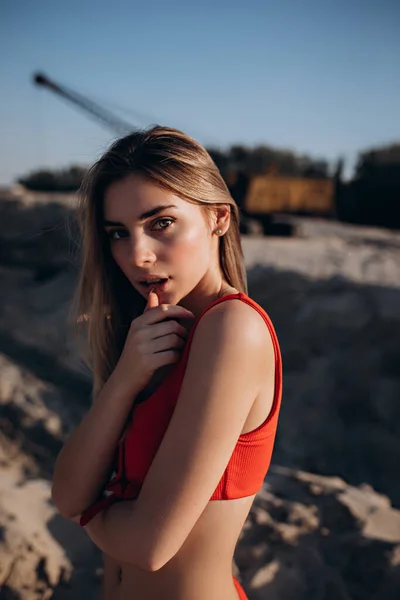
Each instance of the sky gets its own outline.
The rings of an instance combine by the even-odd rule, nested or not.
[[[56,81],[102,104],[139,127],[157,123],[182,129],[206,145],[224,149],[235,143],[250,145],[264,144],[334,161],[343,156],[349,171],[360,151],[400,141],[400,2],[396,0],[249,0],[245,2],[220,0],[151,2],[88,0],[34,0],[0,0],[0,185],[7,185],[31,171],[40,168],[62,168],[74,164],[89,165],[101,155],[116,136],[96,121],[50,92],[32,85],[32,74],[40,70]]]

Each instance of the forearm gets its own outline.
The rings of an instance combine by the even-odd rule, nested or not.
[[[128,415],[134,401],[136,394],[128,393],[120,387],[110,378],[101,391],[90,409],[80,424],[67,441],[61,451],[56,461],[53,478],[52,497],[55,504],[61,513],[68,518],[82,512],[95,501],[109,473],[117,444]]]
[[[101,512],[88,523],[85,528],[89,536],[96,545],[105,553],[110,556],[116,561],[128,563],[144,570],[149,570],[145,556],[144,550],[146,542],[140,532],[139,525],[135,525],[135,501],[125,501],[116,504]]]

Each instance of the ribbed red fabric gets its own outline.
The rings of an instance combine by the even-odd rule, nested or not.
[[[260,426],[250,432],[240,435],[231,457],[219,483],[210,500],[228,500],[253,495],[261,488],[271,460],[278,420],[282,394],[282,358],[276,333],[268,314],[244,293],[240,292],[220,298],[207,307],[196,320],[192,328],[180,360],[170,371],[156,391],[142,403],[134,406],[132,420],[118,446],[117,465],[117,472],[105,489],[103,496],[91,507],[82,514],[80,522],[83,526],[100,511],[118,501],[137,498],[144,480],[168,426],[174,410],[184,376],[191,344],[195,330],[202,316],[215,305],[228,300],[237,299],[253,307],[263,318],[270,332],[275,352],[275,387],[273,403],[269,416]]]

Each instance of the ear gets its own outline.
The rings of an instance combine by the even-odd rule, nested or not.
[[[219,235],[224,235],[229,228],[230,222],[230,217],[231,209],[229,204],[220,204],[215,208],[214,227],[214,232],[217,230],[221,232]]]

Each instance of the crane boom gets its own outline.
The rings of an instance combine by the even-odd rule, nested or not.
[[[128,134],[134,130],[134,126],[115,115],[107,109],[102,107],[95,102],[87,98],[83,95],[68,88],[60,85],[51,80],[45,75],[41,73],[36,73],[33,77],[34,83],[44,87],[66,99],[96,118],[100,121],[115,133],[122,135]]]

